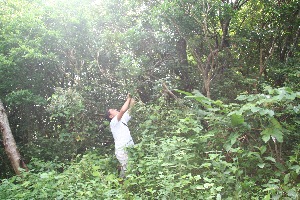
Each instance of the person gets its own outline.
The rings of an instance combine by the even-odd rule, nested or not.
[[[130,131],[127,125],[128,122],[131,118],[130,114],[130,110],[135,102],[133,98],[132,99],[129,93],[126,100],[124,104],[119,111],[116,109],[108,109],[107,114],[106,112],[106,117],[110,123],[110,129],[112,133],[114,139],[115,145],[115,153],[116,157],[120,163],[121,164],[121,168],[120,177],[123,178],[125,177],[126,167],[127,167],[128,155],[126,151],[126,148],[134,145],[134,143],[130,133]]]

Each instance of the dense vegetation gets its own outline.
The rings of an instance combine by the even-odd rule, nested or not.
[[[64,1],[60,0],[0,0],[0,98],[5,106],[13,134],[23,160],[27,164],[29,171],[23,170],[20,176],[15,175],[4,149],[0,147],[0,199],[300,199],[300,125],[299,114],[300,42],[300,8],[297,0],[238,0],[234,1],[218,0],[195,1],[191,0],[83,0]],[[103,115],[108,107],[120,108],[128,92],[132,93],[137,101],[132,114],[133,118],[129,125],[136,144],[133,148],[129,149],[130,161],[127,177],[122,183],[118,175],[118,162],[114,155],[114,142]]]

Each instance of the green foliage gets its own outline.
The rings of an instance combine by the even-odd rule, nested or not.
[[[33,156],[37,154],[43,154],[39,157],[50,161],[52,157],[57,157],[61,160],[68,160],[85,151],[90,148],[94,148],[99,145],[95,140],[97,137],[97,126],[87,115],[85,107],[85,102],[81,95],[77,91],[70,89],[65,90],[61,88],[56,88],[56,91],[49,100],[50,102],[46,109],[49,113],[49,122],[53,128],[53,130],[49,130],[45,134],[37,133],[37,137],[28,144],[27,153]],[[36,148],[41,145],[43,146],[40,148]]]
[[[34,160],[30,167],[36,169],[27,173],[23,172],[23,177],[15,177],[9,180],[2,180],[0,198],[3,199],[76,199],[121,199],[122,195],[120,185],[117,179],[117,176],[112,173],[108,173],[105,169],[109,170],[109,168],[115,165],[110,157],[104,157],[100,158],[99,155],[93,154],[87,154],[83,156],[77,156],[77,161],[71,165],[67,166],[61,164],[49,162],[47,163],[40,162],[39,160]]]
[[[300,93],[298,92],[294,92],[289,88],[282,88],[274,89],[270,87],[266,87],[264,91],[268,94],[250,95],[241,95],[237,97],[237,100],[248,102],[236,111],[229,113],[229,115],[234,115],[234,117],[244,115],[246,119],[251,116],[252,120],[248,122],[248,125],[252,127],[252,129],[256,126],[263,127],[264,129],[261,133],[264,142],[268,142],[270,140],[271,136],[279,142],[283,142],[283,137],[284,133],[288,138],[291,131],[295,131],[294,127],[290,125],[290,123],[294,124],[294,121],[299,113],[299,108],[298,101]],[[255,121],[252,119],[256,119]]]
[[[84,103],[83,105],[84,100],[80,95],[79,93],[71,89],[64,90],[61,88],[56,88],[56,92],[54,93],[50,99],[50,103],[47,109],[47,111],[51,113],[51,119],[55,120],[56,118],[60,118],[60,117],[69,121],[71,121],[70,119],[75,117],[76,116],[80,115],[84,109]]]
[[[2,169],[7,169],[5,170],[1,170],[0,173],[0,177],[5,178],[9,178],[13,176],[14,176],[14,171],[11,167],[11,163],[10,162],[7,158],[6,152],[5,152],[4,148],[0,148],[0,160],[1,158],[0,167]]]
[[[270,84],[274,87],[288,87],[294,90],[295,91],[299,91],[299,83],[298,85],[300,74],[299,67],[299,59],[298,55],[296,58],[289,58],[286,63],[282,63],[275,61],[276,60],[268,62],[268,67],[274,68],[268,72],[267,82]]]
[[[237,1],[229,3],[215,0],[198,1],[182,0],[148,1],[138,0],[65,1],[61,0],[49,1],[6,0],[0,2],[0,97],[4,100],[13,134],[23,157],[29,166],[30,172],[14,178],[3,147],[0,151],[0,175],[2,179],[0,186],[0,199],[295,199],[299,198],[300,153],[299,122],[299,48],[299,10],[298,1]],[[118,182],[117,160],[113,156],[113,140],[107,126],[101,125],[104,111],[109,107],[120,108],[127,92],[132,92],[138,101],[129,125],[137,145],[131,149],[127,178],[122,185]],[[205,80],[211,82],[211,100],[202,93]],[[221,50],[221,41],[226,42],[226,50]],[[175,101],[169,91],[180,97]],[[165,82],[170,90],[160,87]],[[213,50],[218,50],[216,54],[211,54]]]
[[[47,162],[43,162],[37,159],[33,159],[30,164],[31,172],[25,173],[23,177],[15,177],[3,180],[0,186],[1,192],[0,197],[7,199],[39,199],[43,198],[58,199],[68,198],[75,199],[218,199],[278,199],[282,198],[291,199],[299,199],[299,182],[298,178],[300,174],[299,151],[299,143],[289,143],[291,135],[299,141],[299,137],[292,133],[298,130],[288,128],[294,125],[294,120],[287,120],[296,116],[299,111],[290,108],[297,104],[299,93],[286,88],[274,89],[266,86],[266,94],[242,95],[237,98],[243,103],[227,105],[219,101],[210,100],[197,91],[193,93],[178,91],[187,95],[187,97],[171,104],[162,99],[155,104],[137,104],[133,112],[135,118],[139,117],[131,123],[133,135],[137,144],[129,150],[129,161],[126,180],[118,179],[117,161],[110,151],[111,156],[104,156],[96,152],[86,153],[82,156],[76,156],[70,164],[56,160]],[[63,100],[70,91],[66,92],[60,91]],[[275,138],[271,140],[264,139],[267,134]],[[277,121],[283,114],[285,120]],[[265,112],[266,106],[271,112]],[[275,130],[280,131],[279,138]],[[273,132],[265,131],[273,128]],[[72,96],[77,97],[73,90]]]
[[[17,90],[19,91],[14,91],[6,96],[6,99],[5,99],[8,105],[15,106],[23,106],[27,104],[31,105],[40,106],[46,105],[46,100],[43,98],[37,95],[34,95],[31,91],[27,90]]]

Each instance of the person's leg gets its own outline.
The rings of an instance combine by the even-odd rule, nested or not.
[[[128,158],[128,156],[125,150],[119,150],[115,152],[117,158],[121,165],[121,169],[120,176],[121,178],[125,178],[126,169]]]

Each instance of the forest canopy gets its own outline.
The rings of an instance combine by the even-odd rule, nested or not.
[[[300,78],[300,6],[297,0],[125,0],[0,0],[0,145],[0,199],[298,199],[300,195],[300,122],[299,118]],[[119,179],[118,162],[114,155],[114,142],[105,114],[108,108],[121,108],[128,93],[131,93],[136,101],[129,127],[136,146],[129,148],[129,162],[126,180]],[[12,164],[7,141],[8,134],[3,122],[6,116],[18,151],[20,166],[18,173]]]

